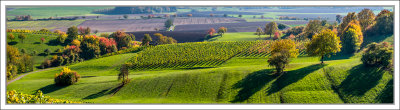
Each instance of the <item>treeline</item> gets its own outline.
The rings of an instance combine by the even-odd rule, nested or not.
[[[7,21],[35,21],[33,20],[38,21],[42,21],[57,20],[75,20],[79,18],[77,17],[68,17],[70,18],[64,17],[56,18],[52,17],[39,19],[34,19],[29,15],[24,15],[20,16],[15,16],[15,18],[13,19],[7,19]]]
[[[177,10],[177,8],[176,7],[160,6],[140,6],[138,7],[117,7],[109,9],[101,9],[93,11],[93,13],[104,14],[146,14],[153,13],[170,12],[176,12]]]

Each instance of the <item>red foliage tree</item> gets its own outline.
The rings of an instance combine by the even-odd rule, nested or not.
[[[206,32],[211,36],[216,32],[214,28],[211,28]]]

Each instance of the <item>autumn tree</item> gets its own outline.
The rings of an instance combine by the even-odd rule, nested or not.
[[[316,35],[313,36],[310,42],[306,43],[306,52],[311,56],[320,56],[321,58],[321,64],[323,63],[325,57],[330,57],[330,55],[341,51],[341,46],[340,42],[341,42],[339,37],[332,31],[328,29],[327,29],[325,30],[324,30],[320,33]]]
[[[88,26],[85,30],[85,35],[89,35],[91,32],[91,30]]]
[[[242,18],[242,14],[239,14],[238,17]]]
[[[165,25],[163,25],[167,28],[171,28],[169,27],[173,26],[173,19],[168,19],[165,23]]]
[[[85,59],[91,59],[97,57],[99,55],[100,55],[99,38],[97,36],[93,35],[88,35],[84,36],[80,45],[81,45],[80,48],[81,51],[80,56],[81,57]]]
[[[372,10],[368,9],[363,9],[362,11],[357,14],[358,20],[360,23],[360,25],[362,29],[362,31],[365,31],[367,27],[371,25],[372,24],[373,24],[375,17],[375,15]]]
[[[360,49],[360,47],[363,41],[363,33],[362,33],[360,25],[358,21],[354,20],[353,19],[343,31],[340,37],[342,44],[343,47],[342,48],[343,52],[348,53],[348,54],[353,53]]]
[[[145,34],[143,39],[141,40],[142,42],[142,44],[140,45],[144,46],[148,46],[149,44],[152,40],[151,36],[149,34]]]
[[[115,32],[110,35],[116,42],[117,43],[117,47],[120,51],[123,47],[127,48],[129,47],[129,43],[134,40],[135,40],[135,36],[131,34],[127,34],[124,32],[119,30]]]
[[[9,33],[7,34],[7,38],[11,40],[12,42],[15,38],[15,36],[13,34]]]
[[[59,34],[57,38],[56,39],[59,43],[64,44],[66,39],[68,38],[68,35],[66,34]]]
[[[260,36],[259,37],[264,33],[262,29],[259,27],[258,27],[256,31],[256,35]]]
[[[348,25],[351,21],[356,20],[357,20],[357,16],[355,12],[351,12],[353,13],[348,13],[347,16],[343,17],[342,23],[340,25],[339,23],[338,30],[338,35],[340,36],[343,31]]]
[[[278,26],[276,22],[271,22],[267,24],[266,23],[265,31],[264,29],[265,34],[269,35],[268,34],[270,35],[271,38],[273,33],[274,34],[277,30],[278,32]]]
[[[379,43],[372,42],[374,43],[369,44],[365,50],[364,51],[361,60],[363,63],[364,64],[368,66],[382,67],[386,68],[391,66],[389,65],[394,65],[392,64],[393,58],[393,48],[386,42]]]
[[[216,32],[214,28],[210,28],[207,32],[207,35],[208,33],[210,37]]]
[[[117,46],[117,44],[113,38],[108,38],[100,37],[99,40],[99,45],[101,53],[99,54],[103,55],[109,53],[116,52],[118,50],[116,44]]]
[[[321,24],[323,23],[319,20],[310,20],[306,27],[305,26],[304,33],[306,38],[313,38],[311,37],[317,34],[322,30],[323,30],[323,26]]]
[[[23,44],[25,37],[26,39],[26,35],[24,33],[20,33],[18,36],[18,37],[21,41]]]
[[[78,39],[78,28],[75,26],[71,26],[73,27],[68,28],[67,33],[67,37],[68,43],[76,39]]]
[[[283,40],[278,40],[273,42],[270,47],[270,49],[271,57],[269,57],[268,62],[270,66],[275,66],[276,72],[278,74],[282,74],[284,69],[286,68],[284,67],[290,63],[289,58],[296,58],[299,53],[298,54],[298,49],[296,49],[296,47],[295,42],[289,39],[281,39]]]
[[[192,14],[187,14],[188,17],[192,17]]]
[[[159,33],[155,33],[154,35],[156,38],[157,39],[156,42],[158,45],[167,44],[172,44],[177,43],[177,41],[171,37],[168,37],[163,35]]]
[[[41,37],[40,40],[42,44],[44,43],[45,39],[44,37]]]
[[[227,32],[227,28],[223,27],[220,27],[218,30],[218,34],[222,36],[223,34]]]

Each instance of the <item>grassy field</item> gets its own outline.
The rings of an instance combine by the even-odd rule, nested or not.
[[[58,29],[64,31],[66,31],[66,29],[72,26],[77,26],[86,20],[75,20],[69,21],[71,20],[64,20],[56,21],[52,20],[54,21],[9,21],[6,23],[7,27],[7,29],[20,29],[35,30],[39,30],[44,28],[47,29],[51,30]]]
[[[78,72],[82,77],[81,81],[74,85],[66,87],[55,86],[53,81],[54,74],[60,72],[61,68],[36,73],[28,75],[21,79],[8,85],[6,90],[15,90],[26,93],[32,93],[36,90],[42,90],[45,94],[55,98],[97,103],[391,103],[393,100],[390,95],[393,79],[391,73],[374,68],[367,68],[362,65],[359,55],[343,59],[337,58],[332,58],[323,65],[319,65],[319,57],[299,57],[291,60],[291,64],[287,66],[286,73],[280,77],[272,74],[274,70],[266,61],[268,59],[264,57],[234,57],[217,67],[209,68],[175,69],[161,70],[152,70],[130,71],[131,82],[121,88],[118,84],[117,77],[118,72],[117,66],[125,62],[130,58],[136,56],[136,53],[128,53],[99,59],[95,59],[72,65],[71,69]]]
[[[7,40],[8,45],[14,46],[20,50],[23,49],[25,49],[28,54],[30,54],[34,51],[38,52],[37,53],[37,55],[33,57],[34,62],[35,66],[39,66],[44,60],[46,58],[51,58],[52,55],[45,56],[44,53],[43,55],[45,49],[50,49],[52,54],[56,49],[61,49],[64,47],[61,45],[52,45],[50,42],[55,40],[57,37],[58,36],[50,35],[35,34],[23,33],[27,36],[23,43],[21,41],[17,36],[20,34],[18,33],[12,33],[15,37],[16,38],[12,41],[8,39]],[[42,37],[45,38],[45,42],[41,43],[41,40],[40,40]]]
[[[90,13],[94,10],[100,9],[113,8],[111,7],[7,7],[10,8],[17,8],[10,11],[7,11],[7,18],[15,18],[12,16],[19,15],[30,15],[33,17],[31,18],[38,19],[42,18],[57,17],[75,16],[92,15],[97,15]]]

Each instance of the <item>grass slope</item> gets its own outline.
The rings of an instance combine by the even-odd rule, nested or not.
[[[19,33],[12,33],[15,37],[16,38],[12,41],[8,39],[7,40],[8,45],[14,46],[20,50],[23,49],[25,49],[28,54],[30,54],[34,51],[38,52],[36,56],[33,56],[34,62],[34,63],[36,66],[40,65],[40,63],[44,61],[45,58],[50,58],[52,55],[45,56],[44,54],[44,50],[46,49],[50,49],[52,53],[53,52],[57,49],[62,48],[64,47],[60,45],[52,45],[48,43],[57,38],[57,36],[51,35],[34,34],[24,33],[27,36],[23,43],[21,41],[18,37]],[[45,38],[45,42],[42,44],[40,40],[42,37]]]

